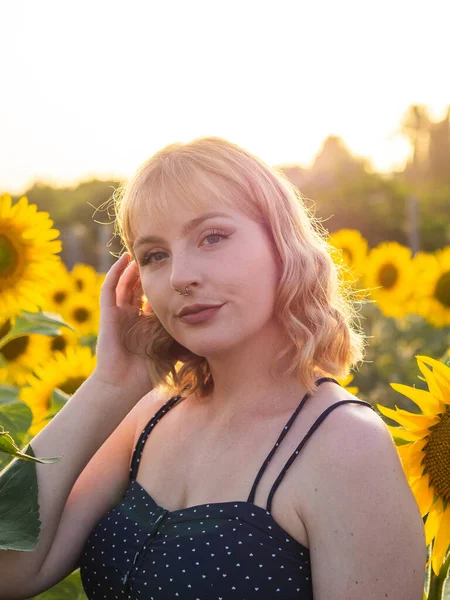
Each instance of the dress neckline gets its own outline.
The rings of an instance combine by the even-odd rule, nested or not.
[[[225,511],[229,512],[231,508],[244,509],[246,518],[248,518],[247,509],[250,509],[250,516],[256,517],[261,516],[267,519],[271,522],[270,528],[274,527],[279,532],[300,548],[309,554],[309,548],[300,543],[279,524],[274,518],[271,512],[252,502],[243,500],[215,502],[200,504],[170,511],[157,503],[148,491],[135,479],[130,479],[130,486],[135,484],[140,492],[142,492],[145,496],[154,506],[172,518],[181,517],[187,514],[207,509],[211,512],[221,513]],[[219,515],[223,518],[225,515]]]

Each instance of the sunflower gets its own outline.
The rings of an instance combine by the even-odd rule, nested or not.
[[[395,440],[404,471],[417,502],[422,517],[428,516],[425,524],[426,546],[434,540],[430,559],[434,573],[438,575],[449,546],[450,536],[450,467],[450,368],[440,361],[424,356],[416,356],[419,368],[428,387],[428,391],[396,383],[391,383],[392,388],[412,400],[422,410],[419,414],[400,409],[396,406],[394,410],[380,405],[376,405],[382,414],[399,423],[400,427],[387,426]]]
[[[418,309],[423,316],[433,325],[437,327],[442,327],[450,325],[450,245],[435,252],[433,257],[421,257],[423,267],[420,276],[420,284],[417,288],[417,296],[419,305]],[[426,261],[426,268],[423,266]]]
[[[63,352],[69,347],[73,347],[78,346],[80,342],[79,335],[75,332],[63,326],[59,335],[53,336],[46,336],[47,343],[48,353],[51,354],[56,351]]]
[[[339,264],[343,264],[344,268],[342,272],[345,279],[353,283],[357,283],[363,273],[368,251],[368,243],[358,230],[348,229],[342,229],[329,235],[329,242],[338,252],[333,255],[333,259]]]
[[[27,377],[33,370],[38,365],[50,355],[46,336],[38,334],[30,334],[13,339],[0,349],[0,357],[7,361],[7,366],[0,366],[0,380],[7,383],[20,386],[25,384]],[[0,339],[6,335],[11,328],[11,320],[7,320],[0,328]]]
[[[365,283],[370,290],[373,297],[385,315],[398,318],[405,315],[407,303],[412,295],[414,276],[414,270],[411,258],[411,249],[395,242],[385,242],[370,251],[365,269]]]
[[[438,261],[435,254],[421,251],[415,254],[412,261],[414,272],[414,276],[416,283],[413,290],[413,294],[407,302],[407,308],[408,312],[418,314],[428,320],[431,308],[431,299],[433,288],[433,283],[436,279],[436,274],[440,270]]]
[[[68,394],[73,394],[92,373],[96,363],[96,357],[87,346],[78,346],[76,347],[68,347],[65,352],[57,352],[44,363],[35,369],[35,373],[28,378],[28,385],[20,389],[20,399],[30,407],[33,413],[33,421],[29,433],[34,437],[47,423],[42,421],[50,409],[52,391],[57,388]]]
[[[350,382],[354,379],[354,375],[350,373],[347,377],[343,378],[336,378],[340,385],[348,391],[349,393],[354,395],[358,393],[359,389],[360,388],[354,387],[347,387]]]
[[[90,265],[79,263],[73,267],[70,275],[76,291],[96,296],[98,292],[98,275],[95,269]]]
[[[63,308],[69,298],[76,290],[71,277],[65,265],[61,260],[54,267],[52,271],[52,281],[46,291],[46,301],[44,306],[45,310],[59,314],[61,314]]]
[[[71,295],[71,296],[62,308],[61,314],[66,322],[74,327],[79,335],[97,334],[99,325],[99,300],[90,294],[83,292],[78,292]]]
[[[24,196],[14,206],[10,195],[6,194],[0,197],[0,319],[1,323],[25,310],[36,313],[43,304],[45,287],[51,279],[49,272],[52,266],[59,258],[54,255],[61,251],[61,240],[55,240],[60,232],[51,228],[53,224],[47,212],[37,212],[37,205],[28,205],[28,199]]]

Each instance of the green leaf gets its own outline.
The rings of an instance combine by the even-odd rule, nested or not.
[[[48,409],[56,414],[66,403],[70,398],[72,396],[57,388],[52,391],[50,406]]]
[[[33,551],[37,547],[41,524],[39,517],[38,492],[36,465],[31,462],[20,460],[13,460],[0,474],[0,550]],[[30,457],[35,455],[29,444],[26,449],[30,451]]]
[[[89,347],[93,355],[94,354],[96,353],[97,340],[98,336],[95,334],[90,334],[85,336],[80,336],[79,342],[81,346],[85,346]]]
[[[15,386],[4,384],[0,386],[0,404],[9,403],[18,400],[20,389]],[[1,354],[0,352],[0,356],[2,356]]]
[[[14,324],[6,335],[0,340],[0,347],[2,347],[15,338],[31,334],[41,334],[51,336],[61,335],[61,327],[66,327],[75,332],[75,329],[64,321],[60,315],[42,311],[34,313],[32,312],[23,311],[16,319]]]
[[[23,402],[18,400],[14,400],[7,403],[5,402],[0,404],[0,425],[20,444],[22,440],[32,423],[33,415],[29,406]]]
[[[29,600],[86,600],[86,596],[83,589],[79,569],[72,573],[60,582],[50,589]]]
[[[394,437],[396,446],[401,446],[409,443],[411,442],[395,437],[395,435],[392,436]]]
[[[35,457],[34,453],[30,454],[26,454],[26,452],[21,450],[16,444],[14,440],[7,431],[0,431],[0,452],[8,454],[13,456],[24,461],[36,462],[44,464],[49,464],[54,463],[59,461],[63,457],[49,458],[39,458]],[[0,477],[5,470],[6,469],[0,473]]]

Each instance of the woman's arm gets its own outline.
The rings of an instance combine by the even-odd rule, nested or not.
[[[314,600],[382,600],[422,600],[427,556],[423,521],[418,507],[405,475],[392,437],[383,420],[374,412],[363,407],[347,405],[333,412],[322,425],[321,444],[314,445],[315,476],[310,489],[317,489],[314,498],[302,512],[307,529],[310,545]]]
[[[133,390],[123,389],[100,382],[92,375],[80,387],[61,410],[30,443],[36,456],[45,457],[63,457],[60,461],[52,464],[36,464],[38,487],[39,515],[41,524],[38,547],[32,552],[8,551],[0,551],[0,600],[29,597],[21,593],[30,589],[36,582],[42,566],[47,557],[55,538],[67,499],[78,477],[92,457],[130,412],[140,410],[136,405],[139,398],[134,396]]]

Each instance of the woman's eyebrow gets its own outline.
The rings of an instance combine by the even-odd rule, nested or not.
[[[183,236],[187,235],[200,224],[204,221],[211,218],[218,217],[225,217],[231,219],[233,218],[229,215],[222,212],[209,212],[193,219],[185,224],[182,228],[181,232]],[[147,235],[137,239],[133,245],[133,249],[135,249],[139,246],[145,243],[165,242],[164,238],[160,236],[151,235]]]

